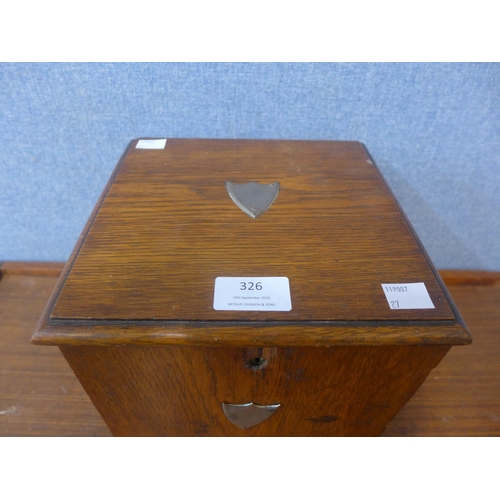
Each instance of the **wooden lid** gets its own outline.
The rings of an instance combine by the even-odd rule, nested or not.
[[[441,283],[381,176],[362,144],[355,142],[305,141],[207,140],[168,139],[164,149],[137,149],[135,139],[122,158],[69,263],[47,323],[88,321],[90,325],[133,322],[140,331],[140,322],[144,322],[144,331],[154,330],[154,323],[165,325],[253,322],[271,325],[311,322],[349,322],[350,326],[368,322],[444,321],[456,323],[456,316]],[[218,311],[213,306],[216,277],[243,277],[278,276],[289,278],[292,307],[291,311]],[[252,219],[236,206],[226,191],[225,181],[240,183],[254,181],[263,184],[280,182],[280,192],[271,207],[259,218]],[[424,283],[435,308],[391,310],[382,288],[385,283]]]

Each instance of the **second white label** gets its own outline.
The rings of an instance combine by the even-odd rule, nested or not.
[[[423,282],[418,283],[402,283],[382,284],[383,290],[390,308],[391,309],[434,309],[435,307]]]

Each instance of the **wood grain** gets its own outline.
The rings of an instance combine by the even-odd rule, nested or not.
[[[115,436],[366,436],[379,435],[387,423],[402,407],[446,353],[450,346],[305,348],[295,349],[264,349],[262,355],[268,363],[262,370],[249,369],[248,361],[254,359],[255,353],[244,348],[158,347],[85,347],[65,346],[60,349]],[[252,428],[243,430],[231,423],[222,412],[222,403],[240,404],[249,402],[264,405],[281,403],[281,407],[271,418]]]
[[[52,311],[51,319],[213,321],[308,321],[453,320],[454,315],[427,261],[380,175],[361,144],[353,142],[307,141],[189,140],[169,139],[164,150],[129,149],[84,241]],[[213,307],[213,290],[215,278],[221,276],[287,276],[290,281],[293,307],[290,312],[216,311]],[[242,183],[253,180],[268,183],[278,180],[281,186],[277,200],[261,218],[251,219],[235,206],[225,190],[226,180]],[[424,282],[435,305],[434,309],[390,310],[380,284]]]
[[[452,322],[394,322],[390,323],[374,322],[331,322],[327,324],[311,322],[280,323],[252,322],[134,322],[114,321],[110,322],[86,321],[47,321],[43,316],[31,341],[39,345],[94,345],[98,346],[135,345],[179,346],[183,345],[204,346],[234,346],[289,347],[308,346],[413,345],[462,345],[471,343],[472,339],[468,331],[460,324]]]
[[[268,346],[468,344],[472,340],[426,254],[363,146],[355,142],[289,141],[169,140],[164,151],[135,150],[135,140],[124,154],[84,230],[32,339],[34,343],[52,345],[187,345]],[[241,275],[288,275],[291,284],[292,312],[214,311],[212,304],[215,277]],[[282,185],[278,200],[260,219],[250,219],[233,204],[223,187],[226,179],[241,182],[254,178],[267,183],[279,178]],[[382,282],[425,282],[436,309],[391,310],[381,288]]]

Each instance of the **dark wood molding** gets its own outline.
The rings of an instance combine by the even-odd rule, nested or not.
[[[16,261],[6,261],[0,263],[0,275],[15,275],[50,276],[57,277],[61,274],[63,267],[64,269],[65,262],[38,262]]]
[[[464,270],[440,270],[439,272],[443,280],[447,286],[494,286],[500,283],[500,272],[490,271]]]

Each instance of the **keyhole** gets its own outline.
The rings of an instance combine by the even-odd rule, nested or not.
[[[261,370],[267,366],[269,362],[265,359],[261,357],[254,357],[249,360],[246,365],[246,368],[254,370]]]

